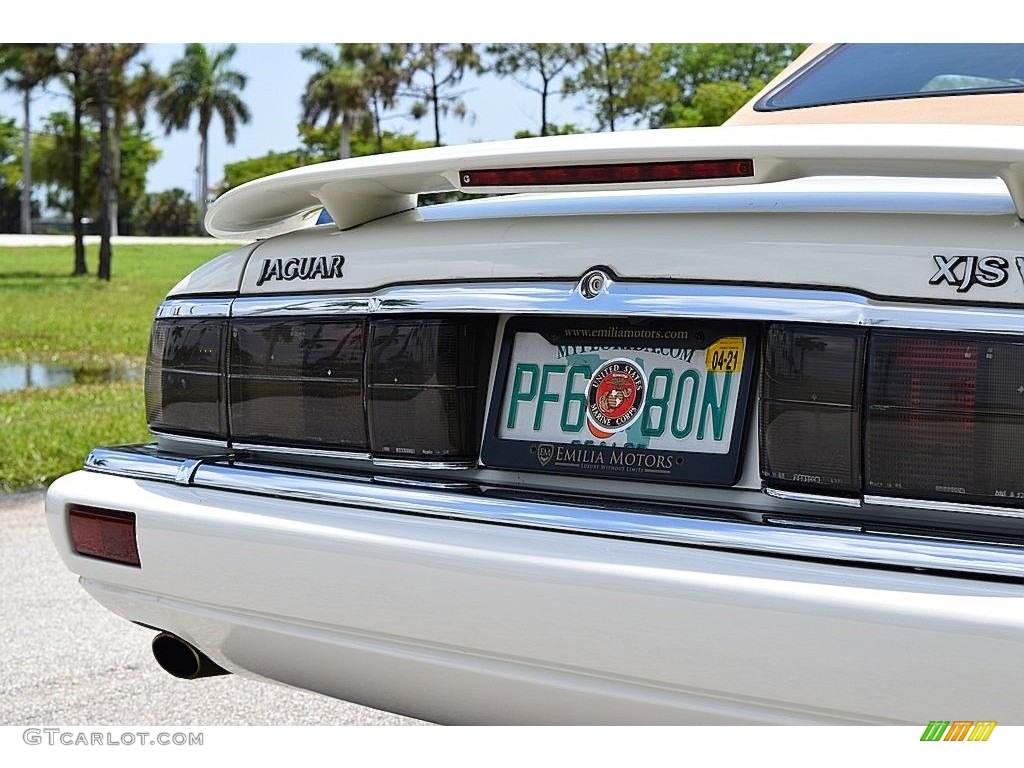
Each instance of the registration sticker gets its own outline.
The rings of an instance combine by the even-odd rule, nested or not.
[[[742,367],[744,348],[744,338],[730,337],[721,339],[709,346],[705,358],[707,370],[718,373],[736,372]]]
[[[483,456],[488,465],[585,474],[660,477],[666,480],[719,484],[735,482],[741,448],[742,427],[749,407],[752,376],[750,346],[757,329],[737,323],[678,321],[633,322],[621,328],[605,320],[576,321],[531,319],[510,323],[505,333],[498,375],[492,396]]]

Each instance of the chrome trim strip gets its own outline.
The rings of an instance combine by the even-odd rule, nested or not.
[[[315,315],[364,314],[369,312],[373,299],[369,296],[338,296],[334,297],[288,296],[252,296],[236,300],[231,313],[233,317],[258,317],[268,315],[276,316]]]
[[[142,479],[147,479],[173,483],[177,481],[178,473],[185,459],[181,455],[161,454],[154,444],[142,445],[122,446],[92,449],[84,462],[84,469],[103,473]]]
[[[477,462],[473,460],[461,461],[441,461],[406,459],[395,459],[373,456],[372,461],[373,465],[382,467],[406,469],[453,470],[460,470],[471,469],[477,466]]]
[[[872,505],[946,512],[1014,518],[1024,518],[1024,510],[1020,509],[929,500],[921,500],[865,495],[864,504]]]
[[[227,298],[217,298],[215,299],[169,299],[160,304],[157,308],[155,318],[180,317],[229,317],[233,299]]]
[[[412,487],[422,489],[445,490],[455,490],[468,491],[474,488],[471,484],[464,482],[442,482],[427,480],[416,479],[407,477],[395,477],[384,475],[374,475],[372,479],[376,483],[391,484],[406,487]]]
[[[760,286],[706,285],[624,281],[611,282],[603,293],[590,300],[580,295],[576,280],[569,282],[436,284],[411,287],[399,286],[368,295],[339,297],[277,296],[243,297],[236,299],[231,313],[238,317],[281,314],[286,316],[359,312],[372,314],[419,313],[500,313],[526,315],[656,317],[770,321],[1015,334],[1021,333],[1024,310],[980,306],[916,304],[912,302],[881,301],[846,292]]]
[[[159,431],[150,429],[150,433],[159,438],[165,438],[169,441],[199,446],[206,448],[217,448],[224,452],[228,452],[229,446],[228,441],[209,438],[203,438],[177,434],[163,431]]]
[[[194,479],[195,473],[203,459],[195,458],[193,459],[187,459],[183,460],[175,477],[175,482],[180,485],[191,485]]]
[[[245,461],[202,463],[192,480],[195,487],[406,514],[457,519],[462,521],[512,525],[547,530],[728,550],[753,554],[783,556],[832,561],[838,564],[865,564],[1017,578],[1024,578],[1024,547],[1006,544],[981,544],[908,536],[898,537],[844,531],[781,527],[744,522],[615,510],[583,498],[589,503],[570,504],[520,493],[504,493],[477,487],[467,492],[381,483],[367,477],[268,466]],[[173,483],[183,458],[161,455],[153,446],[132,446],[94,450],[85,468],[125,476]]]
[[[237,442],[232,444],[232,448],[237,451],[256,453],[264,453],[284,455],[293,455],[299,457],[320,457],[351,460],[369,461],[371,457],[369,452],[330,450],[281,446]]]
[[[807,502],[849,507],[862,507],[861,499],[855,498],[841,497],[780,490],[764,486],[763,491],[768,496],[789,501]]]
[[[192,485],[197,471],[205,463],[236,460],[243,457],[227,450],[201,456],[189,456],[163,451],[155,444],[129,445],[92,449],[84,463],[84,469],[109,474],[168,482],[180,485]]]
[[[686,213],[718,214],[723,213],[908,213],[954,215],[1016,215],[1016,209],[1003,183],[996,179],[972,180],[969,191],[956,186],[960,179],[945,185],[914,180],[886,179],[886,189],[870,188],[870,180],[844,177],[840,185],[829,179],[819,178],[769,182],[757,186],[591,192],[560,194],[507,195],[417,208],[418,214],[426,221],[470,220],[548,216]]]
[[[857,525],[828,522],[801,520],[777,516],[767,516],[763,519],[767,524],[793,528],[806,528],[818,530],[827,530],[849,532],[860,532],[862,527]]]
[[[870,495],[865,495],[862,499],[783,491],[766,487],[762,489],[766,495],[784,500],[835,505],[849,507],[878,506],[943,512],[1016,518],[1024,518],[1024,510],[1000,507],[930,500],[908,499]]]

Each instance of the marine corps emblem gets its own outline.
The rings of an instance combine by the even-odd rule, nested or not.
[[[587,389],[587,424],[590,431],[596,438],[607,438],[630,427],[641,416],[647,388],[646,373],[632,361],[625,359],[613,359],[604,363],[594,372]]]

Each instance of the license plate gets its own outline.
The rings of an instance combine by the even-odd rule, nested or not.
[[[690,321],[622,321],[571,319],[526,319],[510,322],[506,329],[484,443],[483,461],[489,465],[538,471],[720,485],[735,483],[739,471],[743,426],[750,403],[752,371],[757,349],[755,328],[746,324]]]

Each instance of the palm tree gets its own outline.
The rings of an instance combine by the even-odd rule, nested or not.
[[[4,79],[4,87],[22,93],[23,109],[22,188],[21,193],[21,233],[31,234],[31,192],[32,188],[30,110],[32,94],[35,89],[42,86],[58,72],[55,44],[5,44],[0,47],[0,71],[9,72]]]
[[[111,177],[114,191],[109,214],[112,234],[117,236],[119,228],[119,195],[121,175],[121,136],[125,128],[128,117],[132,115],[140,129],[144,126],[146,108],[155,95],[161,79],[153,70],[149,62],[141,63],[137,73],[129,75],[128,71],[132,60],[144,51],[144,44],[124,43],[113,45],[111,49],[110,104],[112,119],[110,142],[112,167]]]
[[[318,68],[310,77],[301,100],[303,124],[313,126],[323,117],[329,131],[340,121],[341,131],[339,157],[345,159],[351,156],[351,133],[357,121],[361,123],[360,128],[365,128],[365,120],[370,117],[371,88],[365,63],[370,54],[366,44],[342,44],[336,44],[336,56],[329,51],[318,46],[303,47],[300,52],[302,59],[315,64]]]
[[[71,146],[71,160],[72,228],[74,243],[74,263],[73,276],[83,276],[88,273],[82,222],[84,211],[82,186],[83,182],[82,162],[84,153],[82,124],[85,107],[89,98],[87,93],[89,46],[81,43],[59,45],[59,64],[64,84],[68,91],[72,101],[73,124]]]
[[[136,127],[141,131],[145,129],[150,102],[167,89],[167,79],[155,69],[151,61],[142,61],[134,75],[125,82],[122,97],[123,119],[132,116]]]
[[[95,44],[91,46],[95,65],[92,75],[94,81],[95,95],[94,107],[99,116],[100,146],[99,178],[100,182],[100,239],[98,277],[103,280],[109,281],[111,277],[111,264],[112,256],[111,239],[112,233],[111,218],[112,202],[114,198],[113,185],[113,167],[110,125],[111,86],[114,48],[113,44]]]
[[[404,43],[387,43],[378,45],[367,46],[367,55],[364,61],[367,73],[367,80],[377,152],[384,153],[382,121],[382,111],[394,108],[398,100],[401,88],[408,85],[411,74],[406,64],[410,46]]]
[[[144,44],[128,43],[124,44],[74,44],[61,46],[60,68],[73,103],[72,178],[72,214],[75,245],[75,275],[85,275],[87,270],[81,221],[83,212],[82,177],[82,122],[86,112],[96,117],[100,128],[100,161],[98,171],[100,186],[100,243],[98,277],[110,281],[112,254],[111,237],[117,234],[118,198],[121,170],[121,135],[127,112],[136,108],[129,102],[127,72],[130,63],[144,48]]]
[[[197,116],[200,142],[201,219],[197,230],[203,235],[203,224],[208,206],[208,134],[214,114],[220,116],[227,142],[234,145],[238,124],[249,123],[250,111],[239,95],[247,83],[247,76],[228,67],[237,50],[237,46],[233,44],[211,54],[203,44],[192,43],[185,46],[184,55],[172,63],[168,73],[166,87],[157,100],[157,110],[168,135],[174,130],[187,129],[193,116]]]

